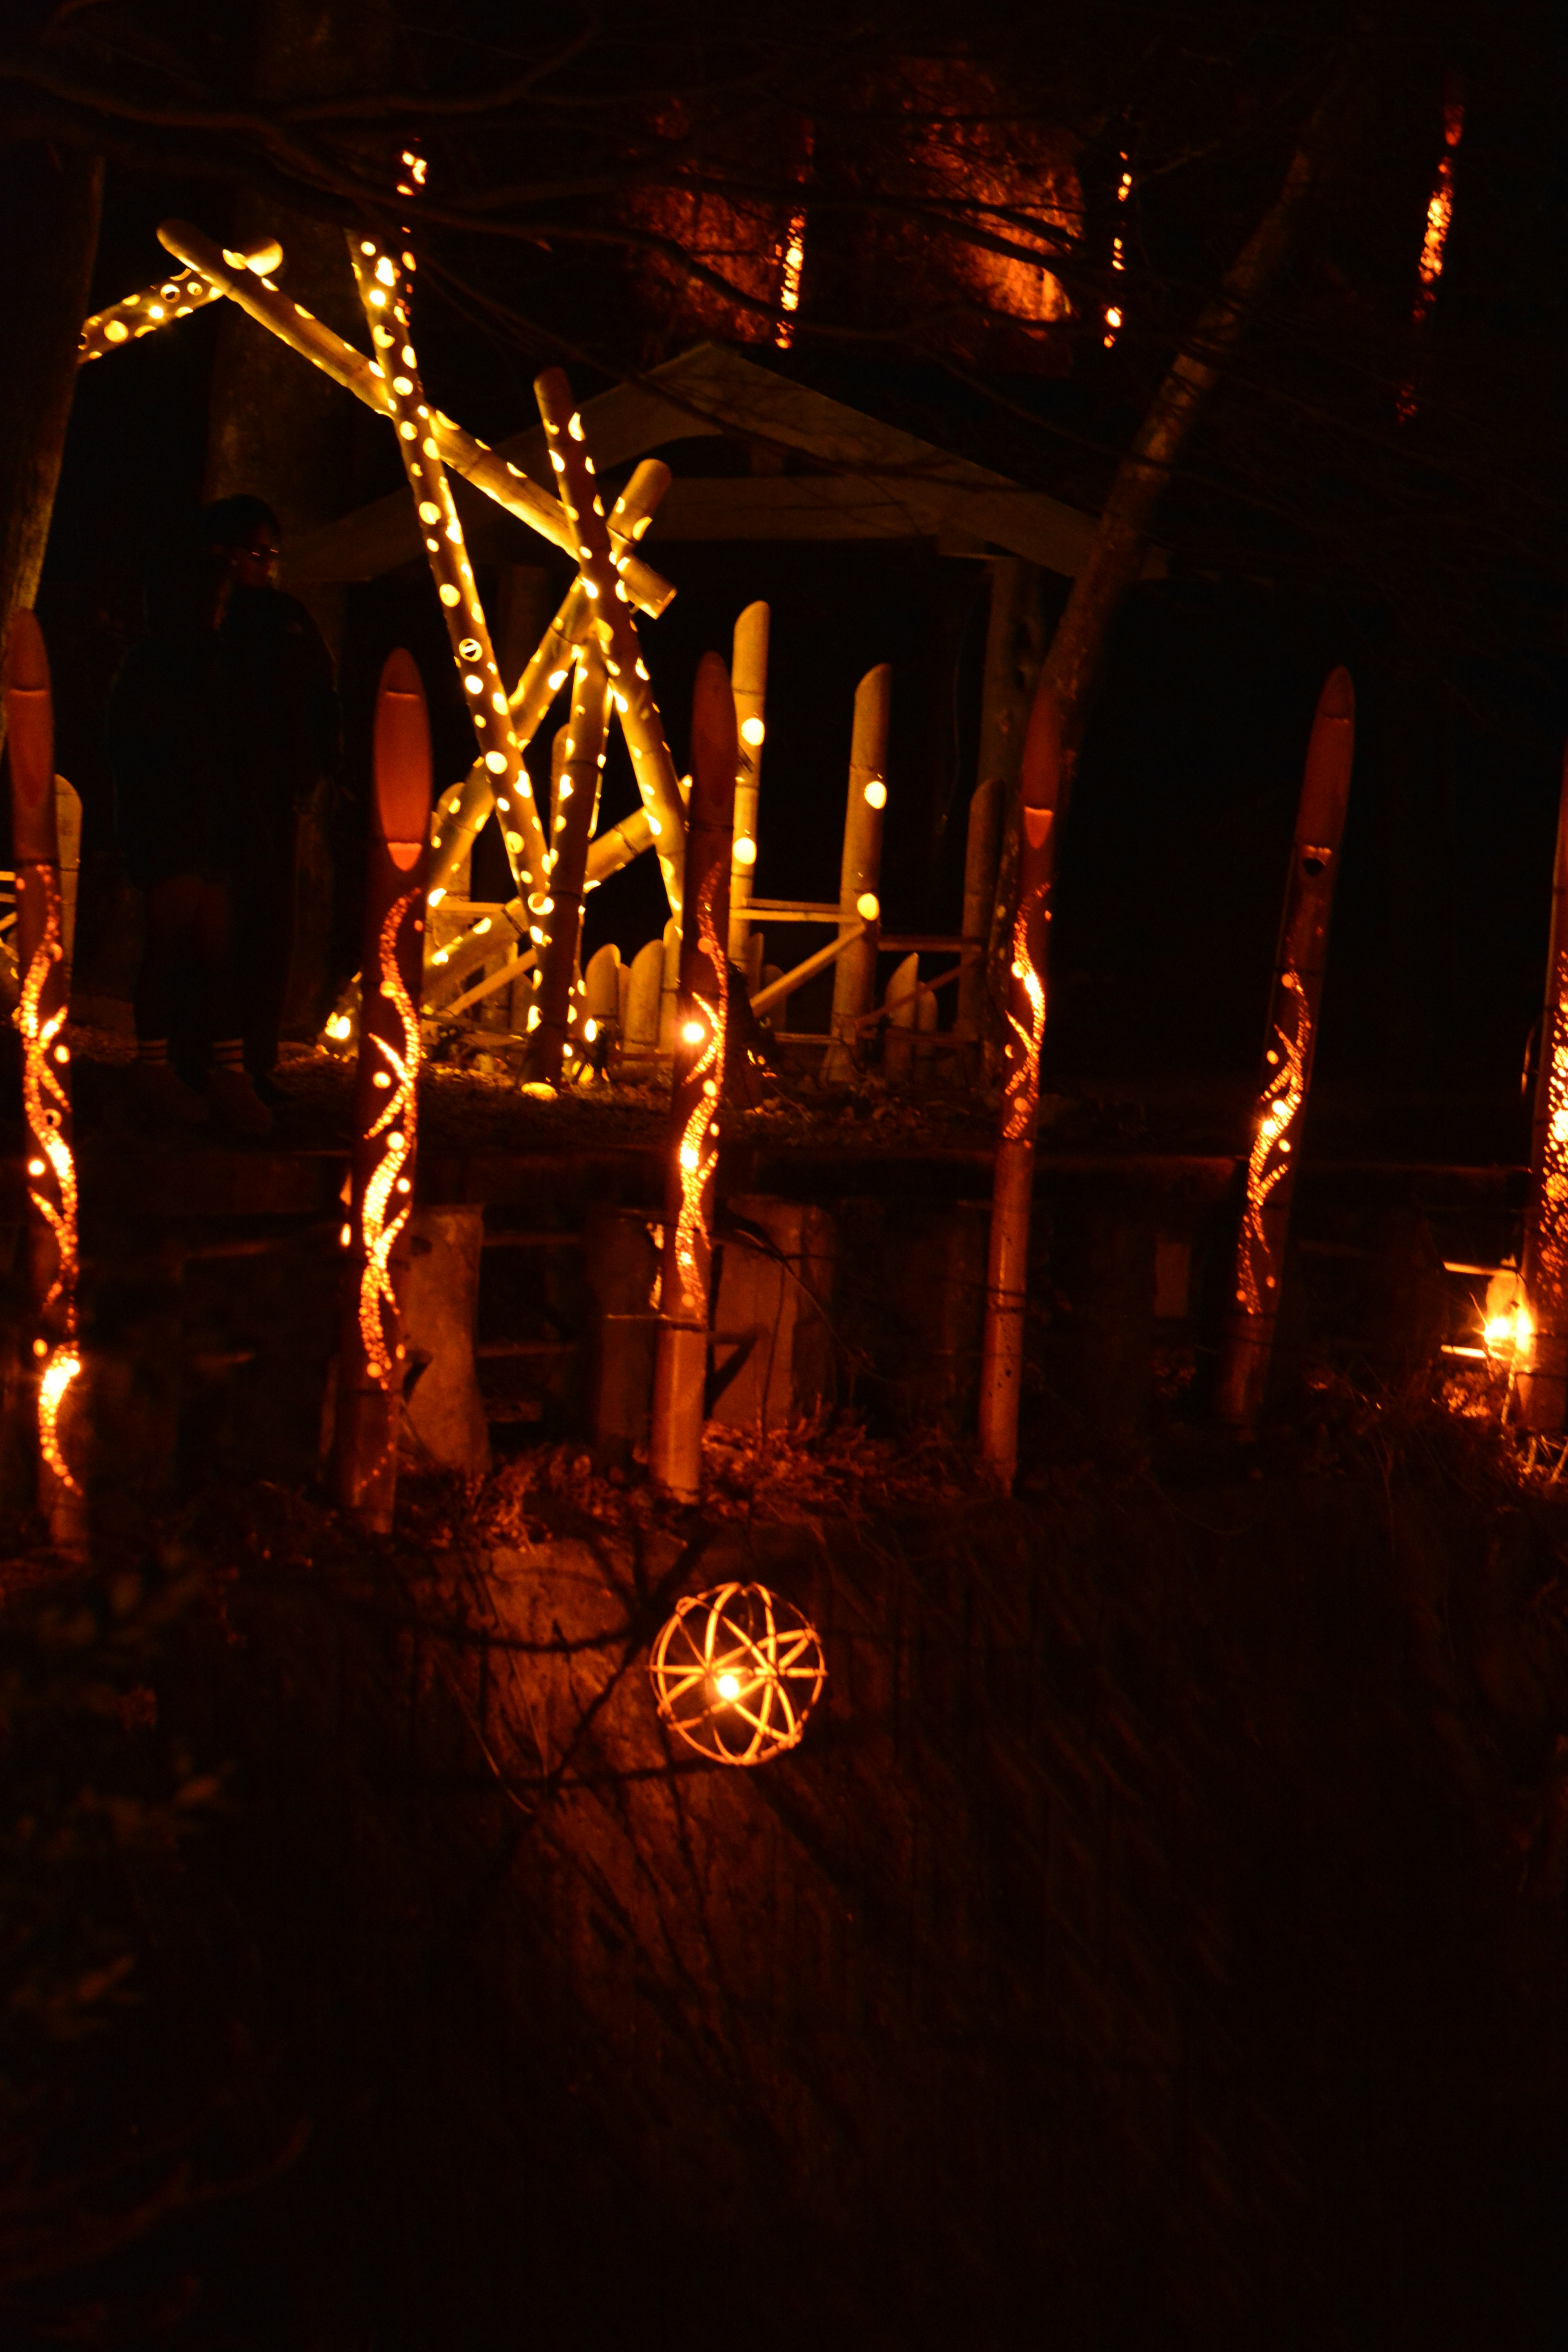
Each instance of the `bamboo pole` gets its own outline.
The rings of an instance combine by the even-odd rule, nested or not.
[[[482,919],[484,925],[436,951],[428,960],[426,975],[426,992],[456,983],[495,954],[498,938],[497,922],[504,922],[515,937],[524,937],[529,928],[528,913],[521,899],[513,899]],[[584,892],[591,892],[611,875],[626,866],[652,845],[647,814],[639,810],[604,830],[589,845]]]
[[[68,1048],[59,1037],[68,1012],[56,815],[52,693],[44,638],[33,612],[19,609],[11,618],[4,682],[10,765],[19,1001],[16,1017],[22,1045],[22,1110],[26,1134],[27,1196],[26,1259],[31,1310],[31,1370],[37,1375],[37,1504],[56,1547],[73,1552],[85,1549],[88,1532],[86,1495],[65,1451],[62,1415],[68,1392],[80,1373],[77,1302],[79,1253]]]
[[[130,295],[84,320],[79,342],[78,363],[83,366],[224,298],[222,289],[191,268]],[[225,258],[261,278],[272,276],[282,264],[282,250],[274,239],[243,247]]]
[[[1523,1312],[1515,1316],[1516,1409],[1521,1426],[1542,1434],[1560,1433],[1568,1415],[1568,751],[1565,747],[1554,861],[1552,910],[1532,1124],[1531,1181],[1522,1256]]]
[[[520,750],[525,750],[573,671],[577,647],[590,625],[594,605],[579,578],[573,584],[509,696],[513,732]],[[439,808],[431,863],[431,902],[451,887],[452,877],[488,820],[496,800],[493,782],[482,761],[477,762],[460,786],[444,797]],[[649,459],[639,464],[611,512],[611,526],[633,536],[646,527],[669,483],[669,468],[660,461]]]
[[[1005,1491],[1011,1490],[1016,1468],[1036,1141],[1040,1097],[1040,1062],[1047,1013],[1049,905],[1063,771],[1059,716],[1052,694],[1042,685],[1032,705],[1023,752],[1017,839],[1018,900],[1009,966],[1005,1083],[994,1170],[980,1380],[979,1450],[982,1462]]]
[[[768,978],[764,971],[763,986],[750,998],[751,1010],[761,1017],[821,971],[835,964],[870,933],[872,925],[861,919],[792,970]],[[863,1023],[879,1017],[875,1012],[861,1018]]]
[[[343,1228],[351,1269],[339,1361],[334,1454],[337,1490],[342,1506],[372,1532],[390,1531],[395,1498],[398,1438],[406,1353],[397,1289],[408,1259],[421,1048],[418,1000],[422,965],[431,772],[428,719],[418,671],[409,653],[400,648],[390,655],[383,669],[375,716],[360,1031],[349,1223]]]
[[[423,392],[412,335],[406,269],[376,239],[349,236],[350,255],[369,331],[389,387],[390,409],[468,716],[505,830],[508,856],[519,893],[533,908],[549,896],[550,861],[546,836],[514,730],[463,533]]]
[[[391,414],[386,383],[379,369],[299,304],[289,301],[269,280],[254,278],[239,255],[231,258],[186,223],[168,220],[158,228],[159,243],[226,294],[251,317],[373,410]],[[436,410],[430,423],[443,463],[553,544],[574,555],[577,538],[558,503],[511,464]],[[616,566],[637,608],[654,616],[665,610],[676,592],[626,544],[616,551]]]
[[[1246,1171],[1245,1196],[1230,1305],[1225,1327],[1216,1402],[1218,1417],[1240,1428],[1251,1428],[1262,1408],[1279,1307],[1290,1208],[1313,1061],[1331,914],[1353,760],[1354,696],[1350,674],[1341,667],[1331,673],[1321,694],[1310,738],[1281,923],[1258,1104]]]
[[[879,870],[887,789],[885,774],[892,670],[885,663],[867,673],[857,688],[841,865],[839,921],[842,938],[858,922],[866,928],[852,940],[844,938],[845,950],[837,961],[831,1023],[832,1041],[824,1066],[824,1076],[841,1080],[852,1075],[860,1018],[874,1003],[877,969]]]
[[[767,603],[756,602],[744,608],[735,622],[731,677],[735,707],[738,743],[733,843],[730,883],[730,920],[728,950],[731,961],[749,971],[751,926],[746,911],[752,899],[757,854],[761,756],[765,732],[767,675],[771,614]]]
[[[568,728],[556,739],[563,750],[555,784],[550,929],[548,940],[535,940],[540,963],[534,1003],[529,1013],[530,1043],[524,1074],[526,1081],[559,1084],[569,1032],[575,1018],[574,996],[588,840],[605,759],[609,684],[597,644],[589,643],[579,649]]]
[[[593,460],[567,380],[560,369],[549,369],[535,380],[535,390],[566,517],[574,530],[582,581],[595,608],[595,623],[601,638],[614,707],[630,751],[639,795],[647,813],[672,913],[680,913],[684,813],[680,793],[640,650],[626,587],[616,568],[602,500],[597,492]]]
[[[629,983],[622,1047],[623,1061],[650,1062],[658,1055],[663,982],[664,949],[661,938],[647,941],[635,955],[629,970]]]
[[[700,664],[693,698],[691,794],[686,836],[684,898],[689,910],[681,943],[679,1022],[671,1098],[671,1146],[649,1460],[653,1485],[678,1500],[694,1502],[701,1494],[701,1443],[709,1343],[711,1227],[729,1015],[728,900],[737,758],[733,697],[722,660],[710,652]]]
[[[979,782],[971,799],[967,828],[961,935],[965,947],[978,951],[967,958],[961,981],[955,1033],[967,1043],[983,1038],[985,1028],[985,953],[995,909],[1002,824],[1008,790],[1007,779],[994,774]]]
[[[911,1076],[921,991],[918,952],[905,955],[889,983],[882,1009],[889,1024],[884,1045],[885,1072],[889,1083],[906,1083]]]

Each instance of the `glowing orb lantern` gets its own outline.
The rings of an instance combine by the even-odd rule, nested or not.
[[[762,1764],[798,1744],[827,1677],[822,1645],[815,1628],[796,1608],[761,1585],[731,1582],[681,1601],[655,1641],[648,1668],[660,1718],[689,1746],[713,1761],[743,1768]]]

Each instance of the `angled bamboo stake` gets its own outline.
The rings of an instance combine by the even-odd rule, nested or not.
[[[749,972],[751,926],[746,911],[752,895],[757,852],[761,757],[765,735],[767,676],[771,614],[767,603],[756,602],[743,609],[734,625],[731,677],[737,719],[738,761],[730,890],[729,956],[731,961]]]
[[[60,1423],[66,1395],[82,1370],[78,1340],[77,1286],[79,1271],[77,1173],[73,1149],[68,1049],[59,1036],[68,1012],[56,818],[52,696],[44,639],[33,612],[21,610],[11,617],[5,676],[17,915],[16,950],[21,995],[16,1016],[22,1045],[22,1104],[26,1139],[27,1223],[26,1256],[31,1307],[33,1370],[37,1377],[37,1501],[55,1544],[65,1551],[84,1549],[88,1532],[86,1493],[66,1454]]]
[[[549,940],[533,941],[541,958],[535,1000],[529,1013],[530,1043],[524,1068],[527,1081],[559,1083],[573,1016],[588,838],[595,809],[605,756],[608,706],[608,681],[598,645],[591,641],[579,649],[569,722],[562,740],[563,752],[556,780]]]
[[[1554,861],[1552,914],[1532,1125],[1531,1186],[1522,1255],[1523,1316],[1516,1315],[1516,1409],[1521,1425],[1534,1433],[1557,1433],[1568,1416],[1568,751],[1565,747]]]
[[[396,1489],[397,1447],[406,1358],[396,1286],[407,1261],[416,1139],[417,1086],[421,1055],[418,997],[421,980],[431,776],[428,719],[417,668],[408,652],[398,648],[384,666],[375,714],[372,795],[350,1220],[343,1232],[350,1273],[339,1364],[334,1447],[337,1492],[343,1507],[372,1532],[390,1531]]]
[[[1244,1204],[1216,1394],[1217,1415],[1239,1428],[1251,1428],[1262,1409],[1280,1296],[1290,1209],[1316,1043],[1329,928],[1353,761],[1355,694],[1350,674],[1342,667],[1331,672],[1321,694],[1309,742],[1280,931],[1258,1110],[1246,1168]]]
[[[678,1036],[671,1100],[671,1151],[665,1227],[659,1328],[649,1453],[650,1478],[659,1489],[683,1502],[699,1499],[701,1482],[701,1444],[709,1342],[711,1227],[729,1015],[728,899],[736,771],[734,701],[722,660],[710,652],[700,663],[694,692],[692,728],[692,785],[686,836],[685,902],[688,911],[681,939]]]
[[[887,804],[886,763],[892,669],[884,663],[866,674],[857,688],[841,865],[839,922],[844,952],[837,960],[831,1020],[832,1042],[824,1061],[824,1076],[841,1080],[852,1076],[861,1019],[874,1004],[877,970],[879,875],[884,812]]]
[[[1040,1097],[1040,1062],[1047,1013],[1049,905],[1063,767],[1059,717],[1054,698],[1042,683],[1030,711],[1022,760],[1017,854],[1019,892],[1010,955],[1005,1085],[994,1169],[980,1380],[979,1448],[982,1462],[1005,1490],[1010,1491],[1016,1469],[1036,1143]]]

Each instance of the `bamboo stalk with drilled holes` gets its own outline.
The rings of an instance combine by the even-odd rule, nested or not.
[[[84,365],[174,323],[212,302],[224,299],[223,289],[195,269],[187,268],[160,282],[132,293],[84,320],[79,342],[78,364]],[[282,264],[282,250],[275,240],[268,239],[239,248],[235,259],[258,277],[271,276]]]
[[[31,1311],[31,1373],[37,1381],[37,1504],[54,1546],[72,1553],[85,1550],[88,1534],[87,1493],[67,1454],[67,1399],[81,1370],[77,1307],[79,1253],[68,1048],[61,1035],[68,1013],[55,791],[52,692],[45,643],[34,613],[23,610],[12,614],[4,679],[10,769],[20,1000],[16,1016],[22,1045],[22,1112],[26,1138],[27,1215],[26,1254]]]
[[[174,257],[196,270],[250,316],[369,407],[390,414],[386,385],[368,360],[268,280],[254,278],[237,255],[231,265],[224,252],[188,224],[170,220],[159,226],[159,241]],[[437,410],[433,416],[434,435],[444,464],[551,542],[574,554],[576,538],[558,502],[509,462]],[[617,551],[616,560],[630,597],[639,609],[655,617],[668,606],[675,590],[627,547]]]
[[[853,1075],[860,1017],[873,1007],[877,971],[879,872],[887,788],[885,775],[892,671],[885,663],[867,673],[857,688],[841,862],[839,919],[845,950],[837,961],[831,1022],[832,1042],[824,1064],[824,1076],[843,1081]],[[848,938],[857,924],[864,924],[864,931]]]
[[[383,670],[375,711],[360,1025],[349,1221],[343,1232],[349,1270],[339,1362],[334,1442],[335,1484],[341,1505],[371,1532],[389,1532],[395,1501],[398,1443],[406,1357],[397,1291],[409,1254],[421,1049],[419,1014],[431,787],[429,722],[417,667],[401,647],[389,656]]]
[[[756,601],[743,609],[734,625],[731,678],[736,715],[738,744],[733,840],[730,885],[729,956],[732,962],[747,970],[752,929],[747,911],[752,898],[757,856],[761,758],[765,735],[767,676],[771,614],[768,604]]]
[[[1541,1434],[1560,1433],[1568,1415],[1568,751],[1565,747],[1554,859],[1552,911],[1532,1120],[1531,1178],[1521,1265],[1526,1329],[1515,1311],[1516,1408],[1521,1426]]]
[[[1047,1012],[1049,901],[1054,872],[1056,823],[1063,778],[1059,719],[1054,698],[1042,686],[1030,710],[1023,756],[1018,823],[1018,898],[1010,959],[1005,1082],[994,1169],[980,1376],[979,1451],[982,1463],[1005,1492],[1011,1490],[1016,1468],[1035,1156],[1040,1092],[1040,1059]]]
[[[680,912],[684,813],[679,786],[638,642],[629,596],[613,554],[608,526],[596,488],[593,460],[567,380],[560,369],[549,369],[535,379],[535,390],[565,513],[575,532],[574,547],[584,587],[594,604],[615,709],[630,751],[640,798],[648,815],[672,913]]]
[[[527,1080],[559,1084],[572,1022],[588,844],[605,757],[608,704],[608,681],[598,646],[589,643],[579,649],[570,716],[556,787],[551,893],[553,903],[547,945],[535,941],[541,959],[525,1070]]]
[[[525,936],[529,927],[527,911],[519,898],[502,905],[488,921],[485,933],[469,933],[430,959],[426,972],[426,992],[459,983],[466,974],[495,954],[499,932],[492,936],[497,921],[504,921],[515,937]],[[611,874],[617,872],[651,846],[652,839],[646,813],[639,810],[604,830],[589,846],[584,891],[591,891]],[[431,1003],[426,1009],[442,1010]]]
[[[700,1496],[704,1405],[709,1344],[711,1230],[729,1017],[728,904],[736,767],[735,707],[725,667],[717,653],[702,656],[694,689],[691,741],[693,778],[686,834],[684,898],[687,912],[681,940],[679,1018],[671,1099],[670,1154],[661,1279],[660,1315],[649,1450],[650,1478],[657,1488],[680,1501],[694,1502]]]
[[[1261,1084],[1246,1167],[1242,1214],[1216,1391],[1219,1418],[1245,1430],[1254,1426],[1263,1405],[1280,1295],[1291,1202],[1311,1076],[1331,916],[1354,751],[1354,693],[1348,671],[1332,670],[1320,696],[1310,737],[1281,922]]]

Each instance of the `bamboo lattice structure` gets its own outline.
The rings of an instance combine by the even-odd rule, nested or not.
[[[648,1668],[659,1717],[687,1745],[717,1763],[750,1769],[797,1747],[826,1681],[826,1670],[820,1637],[802,1612],[763,1586],[732,1582],[680,1601],[656,1638]]]

